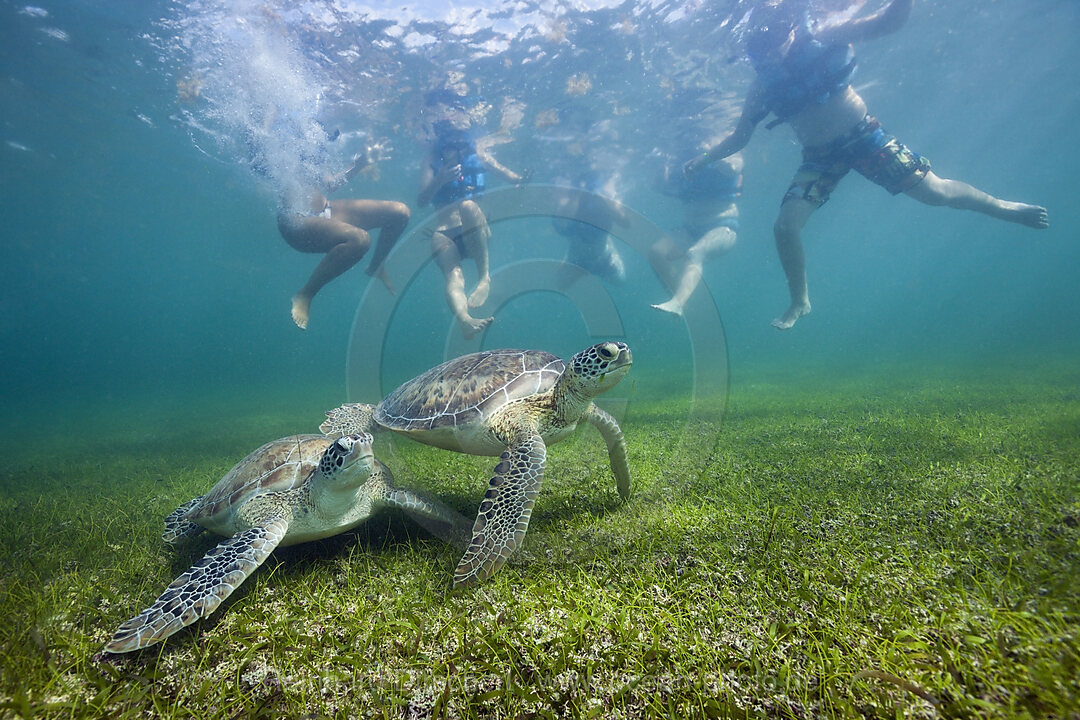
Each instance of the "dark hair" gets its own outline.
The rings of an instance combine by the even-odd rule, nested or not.
[[[744,38],[747,55],[753,61],[761,60],[785,42],[792,31],[796,31],[807,24],[809,8],[806,3],[795,0],[788,0],[772,6],[759,6],[751,15],[751,25]]]
[[[463,152],[467,152],[473,148],[473,142],[468,132],[457,128],[448,120],[439,120],[434,126],[436,150],[440,152],[451,149],[456,149]]]

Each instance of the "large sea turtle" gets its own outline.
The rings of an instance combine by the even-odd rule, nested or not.
[[[370,434],[353,434],[339,438],[310,434],[285,437],[263,445],[234,466],[209,492],[182,505],[166,518],[163,539],[170,544],[208,530],[228,537],[174,581],[152,605],[120,626],[104,649],[110,653],[123,653],[141,649],[164,639],[215,610],[276,548],[331,536],[355,527],[383,506],[399,507],[422,519],[429,518],[450,528],[467,522],[457,512],[405,490],[393,488],[391,472],[372,455]]]
[[[500,457],[473,526],[472,540],[454,572],[454,586],[481,581],[495,573],[522,542],[543,477],[547,446],[567,437],[582,420],[594,425],[604,437],[620,495],[625,499],[630,495],[631,481],[623,435],[614,417],[594,405],[591,399],[613,387],[629,370],[633,357],[626,343],[603,341],[576,354],[568,361],[541,350],[500,349],[469,354],[442,364],[401,385],[377,405],[347,404],[330,411],[320,429],[331,437],[388,428],[430,445],[469,454]]]

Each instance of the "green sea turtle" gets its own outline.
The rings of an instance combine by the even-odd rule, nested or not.
[[[632,355],[626,343],[603,342],[576,353],[568,362],[545,351],[508,349],[479,352],[450,360],[401,385],[377,405],[347,404],[330,411],[320,429],[331,437],[386,428],[426,444],[469,454],[500,457],[473,526],[471,542],[454,572],[454,586],[481,581],[495,573],[522,542],[543,477],[547,446],[567,437],[582,420],[594,425],[604,437],[620,495],[625,499],[630,495],[631,480],[622,430],[613,417],[593,404],[592,398],[616,385],[631,367]]]
[[[393,488],[390,471],[372,455],[370,434],[353,434],[339,438],[310,434],[285,437],[263,445],[234,466],[209,492],[182,505],[166,518],[163,539],[170,544],[208,530],[228,537],[177,578],[152,605],[120,626],[104,649],[110,653],[123,653],[141,649],[164,639],[215,610],[263,562],[274,548],[334,536],[358,525],[383,506],[399,507],[422,519],[427,518],[453,526],[465,520],[456,512],[405,490]]]

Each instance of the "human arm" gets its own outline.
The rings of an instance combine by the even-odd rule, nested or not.
[[[329,193],[343,186],[347,183],[358,173],[370,164],[365,157],[357,154],[352,165],[344,170],[325,179],[323,185],[326,192]]]
[[[477,150],[477,155],[483,163],[499,174],[508,181],[514,183],[520,182],[524,179],[523,175],[516,173],[500,163],[496,158],[487,151],[478,147]]]
[[[348,168],[325,179],[324,184],[326,192],[331,192],[341,187],[351,180],[354,176],[369,166],[389,157],[389,153],[392,149],[389,140],[382,139],[366,147],[364,152],[353,157],[353,164]]]
[[[460,175],[462,167],[460,163],[443,163],[436,172],[435,167],[435,159],[433,153],[426,153],[421,169],[420,186],[417,202],[419,207],[426,207],[442,187]]]
[[[748,143],[757,125],[768,115],[769,111],[764,102],[762,87],[756,79],[748,91],[741,115],[732,133],[716,144],[707,149],[704,153],[689,160],[683,166],[684,175],[690,177],[711,163],[724,159],[742,150]]]
[[[848,44],[877,38],[898,31],[908,19],[913,8],[914,0],[892,0],[886,7],[868,16],[857,18],[835,26],[815,29],[814,37],[824,44],[841,43]]]

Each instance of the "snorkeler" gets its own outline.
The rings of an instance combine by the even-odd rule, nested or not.
[[[609,199],[614,197],[614,176],[604,179],[597,171],[587,170],[578,175],[572,185],[559,200],[561,215],[551,218],[555,231],[569,239],[567,251],[563,259],[560,274],[563,288],[569,287],[587,272],[620,286],[625,281],[626,275],[624,263],[610,234],[615,225],[627,226],[629,222],[625,212],[620,204]]]
[[[491,232],[485,215],[475,200],[486,188],[486,169],[491,168],[511,182],[521,182],[522,176],[504,167],[488,154],[480,149],[465,130],[459,129],[447,120],[441,120],[434,125],[435,139],[422,164],[418,205],[424,207],[431,204],[439,209],[438,225],[432,236],[432,252],[445,278],[445,292],[448,303],[466,338],[471,338],[493,323],[494,317],[474,318],[469,311],[483,305],[489,294],[488,242]],[[471,258],[477,266],[478,281],[472,292],[466,297],[462,258]]]
[[[328,200],[324,194],[340,188],[366,167],[382,159],[389,148],[385,143],[375,143],[355,158],[352,166],[341,172],[324,180],[321,188],[310,188],[302,198],[291,192],[283,198],[277,217],[279,231],[288,244],[301,252],[326,254],[311,273],[307,282],[292,298],[292,319],[301,330],[308,327],[311,301],[323,286],[355,265],[371,246],[370,230],[380,229],[377,242],[366,272],[370,276],[378,276],[393,293],[383,262],[409,222],[410,214],[408,207],[402,202],[365,199]]]
[[[669,164],[665,166],[660,191],[680,199],[683,209],[683,224],[677,235],[685,241],[682,245],[667,234],[654,244],[650,252],[652,265],[661,273],[669,287],[673,289],[673,296],[663,303],[651,305],[656,309],[681,317],[685,305],[701,281],[704,263],[708,260],[724,255],[733,248],[736,242],[739,212],[736,200],[741,196],[743,159],[740,154],[734,154],[691,175],[684,174]]]
[[[771,323],[779,329],[787,329],[810,311],[801,231],[813,212],[823,205],[844,175],[853,169],[893,194],[903,193],[925,204],[970,210],[1040,230],[1049,226],[1045,207],[999,199],[959,181],[942,178],[931,171],[929,162],[883,130],[849,82],[856,64],[850,43],[879,37],[897,31],[910,15],[914,0],[893,0],[879,12],[830,27],[812,29],[803,2],[780,0],[763,5],[751,19],[754,26],[748,36],[746,50],[756,74],[745,99],[740,119],[729,136],[683,166],[688,177],[712,163],[736,153],[747,145],[756,126],[772,112],[776,119],[765,127],[788,122],[803,147],[803,161],[784,197],[774,229],[777,250],[787,278],[791,303],[786,312]]]

